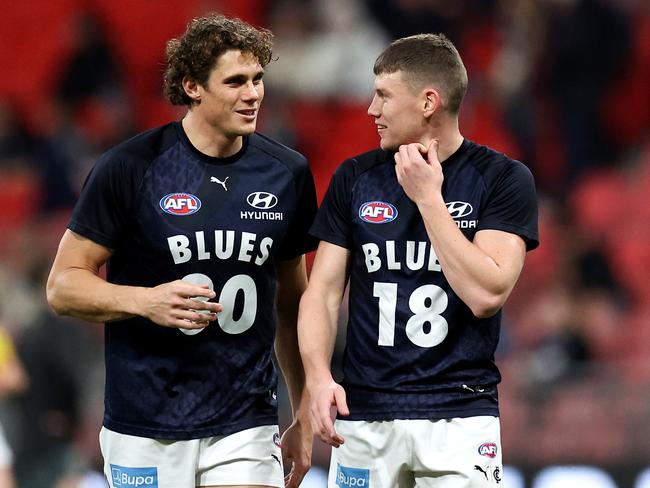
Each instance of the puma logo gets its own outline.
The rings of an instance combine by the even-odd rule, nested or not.
[[[217,183],[223,186],[224,190],[227,191],[226,182],[229,177],[227,177],[222,181],[220,180],[216,177],[212,176],[210,179],[210,182]]]
[[[483,473],[486,478],[486,480],[488,480],[488,476],[487,471],[484,470],[484,469],[477,465],[476,466],[475,464],[474,469]]]

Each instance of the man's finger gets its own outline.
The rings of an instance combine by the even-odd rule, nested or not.
[[[433,139],[429,145],[427,152],[427,160],[430,162],[434,161],[438,161],[438,156],[439,140],[437,139]]]
[[[427,152],[427,148],[420,143],[408,144],[406,151],[407,151],[408,157],[411,161],[415,161],[424,160],[422,154]]]
[[[415,143],[416,146],[419,152],[423,154],[427,154],[428,150],[428,149],[424,144],[420,143]]]
[[[403,163],[407,162],[409,158],[408,153],[408,145],[401,145],[399,149],[399,152],[401,160]]]
[[[215,313],[223,312],[223,306],[219,303],[213,302],[209,302],[195,297],[187,299],[189,300],[186,303],[187,307],[186,308],[191,310],[204,311]]]
[[[345,389],[341,388],[337,388],[334,392],[334,397],[336,406],[339,413],[343,416],[349,416],[349,409],[347,405]]]
[[[178,285],[173,290],[180,295],[186,297],[205,297],[209,299],[215,298],[216,294],[214,290],[210,289],[210,285],[204,283],[200,284],[196,284],[186,281],[178,280],[174,283]]]

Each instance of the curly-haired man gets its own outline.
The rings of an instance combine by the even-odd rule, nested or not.
[[[184,119],[140,134],[107,152],[97,162],[88,177],[54,261],[47,287],[48,302],[59,313],[106,324],[106,376],[105,413],[100,439],[106,475],[112,487],[187,488],[217,486],[284,486],[283,461],[294,463],[286,485],[297,487],[310,465],[312,437],[303,405],[303,371],[297,347],[296,322],[298,303],[306,284],[304,253],[315,247],[307,232],[317,208],[313,181],[305,157],[254,131],[264,93],[263,73],[271,58],[272,34],[235,19],[213,15],[192,20],[183,36],[168,42],[164,92],[171,103],[189,107]],[[277,377],[272,361],[273,345],[289,388],[295,420],[281,439],[278,430],[276,390]],[[107,263],[106,280],[98,271]]]

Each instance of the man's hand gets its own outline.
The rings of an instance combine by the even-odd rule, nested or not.
[[[438,141],[433,139],[428,148],[419,143],[414,143],[400,146],[399,150],[395,153],[396,173],[398,181],[409,198],[418,205],[427,201],[434,195],[440,194],[443,180],[442,168],[437,156]],[[423,156],[426,156],[426,161]]]
[[[190,329],[198,329],[206,327],[211,322],[217,320],[217,314],[223,310],[222,304],[207,301],[216,296],[215,292],[209,289],[208,285],[196,285],[187,283],[179,280],[164,284],[155,287],[143,289],[142,293],[137,299],[142,315],[157,324],[166,327]]]
[[[334,407],[334,411],[343,416],[349,415],[349,410],[346,401],[346,394],[342,386],[332,380],[329,384],[325,385],[321,388],[313,388],[311,396],[311,410],[313,431],[318,434],[322,441],[334,447],[338,447],[345,442],[344,438],[335,431],[331,414],[332,407]]]
[[[297,488],[300,484],[311,466],[313,435],[309,422],[309,418],[304,418],[299,413],[296,417],[291,425],[283,434],[281,438],[281,444],[283,463],[284,467],[291,466],[289,473],[285,477],[285,488]]]

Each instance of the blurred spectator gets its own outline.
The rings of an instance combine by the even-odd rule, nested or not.
[[[12,339],[7,330],[2,326],[0,326],[0,399],[4,399],[8,396],[23,392],[28,386],[29,382],[20,360],[16,354]],[[6,439],[2,425],[0,425],[0,487],[5,488],[14,488],[16,485],[13,470],[13,453]]]
[[[458,39],[458,30],[463,24],[458,21],[465,10],[467,3],[477,4],[481,2],[470,2],[463,0],[448,2],[437,0],[365,0],[366,5],[374,17],[388,34],[391,39],[395,39],[419,33],[443,33],[453,41]]]
[[[384,34],[370,19],[359,0],[314,0],[307,2],[296,0],[281,0],[272,10],[270,26],[276,37],[274,52],[279,57],[269,68],[266,79],[274,92],[300,97],[314,98],[326,100],[331,98],[369,101],[373,83],[372,68],[374,60],[385,43]]]
[[[21,444],[16,453],[16,472],[21,485],[33,488],[50,488],[54,480],[82,468],[88,461],[75,450],[74,445],[89,405],[88,390],[93,388],[90,382],[103,380],[97,373],[101,359],[100,339],[89,332],[87,328],[69,319],[61,319],[44,309],[38,321],[25,331],[19,345],[25,366],[31,379],[32,388],[21,398]]]
[[[550,10],[546,35],[549,89],[557,105],[559,123],[562,129],[567,151],[568,174],[565,182],[568,186],[586,169],[613,161],[611,140],[604,131],[600,103],[610,91],[614,75],[621,70],[629,58],[631,37],[629,21],[614,1],[605,0],[548,0]]]
[[[18,182],[26,187],[25,191],[20,192],[8,185],[8,198],[5,202],[10,210],[10,215],[19,220],[28,218],[36,210],[47,212],[62,208],[69,208],[75,200],[75,195],[70,182],[70,169],[72,165],[68,156],[55,142],[29,130],[15,110],[0,100],[0,171],[4,175],[10,177],[14,185]]]
[[[122,91],[122,77],[119,66],[106,39],[104,29],[98,17],[91,12],[81,12],[73,23],[73,30],[74,34],[72,52],[69,59],[63,63],[56,93],[60,100],[75,107],[92,97],[110,97],[117,91]]]

